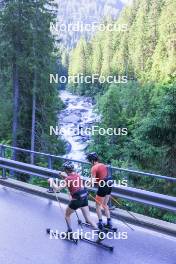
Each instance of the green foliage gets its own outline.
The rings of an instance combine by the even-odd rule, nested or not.
[[[85,75],[90,74],[98,74],[101,76],[106,76],[111,75],[115,76],[124,75],[128,77],[128,80],[139,80],[146,83],[152,81],[156,82],[165,81],[163,82],[173,81],[175,77],[176,67],[176,47],[175,43],[176,35],[175,36],[176,6],[175,1],[171,0],[144,0],[135,2],[131,7],[124,8],[117,21],[105,21],[103,24],[114,23],[119,30],[98,32],[87,45],[83,39],[79,41],[70,58],[69,70],[69,74],[82,73]],[[96,83],[95,85],[85,84],[83,89],[81,85],[74,85],[73,91],[79,94],[89,94],[95,96],[98,92],[102,93],[107,90],[109,85],[107,84]],[[122,30],[122,25],[127,25],[127,30]]]
[[[171,213],[167,213],[163,216],[163,220],[173,223],[176,223],[176,216]]]
[[[143,205],[140,204],[135,202],[126,202],[126,201],[122,199],[118,199],[118,201],[119,205],[117,206],[117,203],[114,203],[114,205],[118,207],[121,208],[128,210],[129,212],[131,211],[139,214],[146,215],[150,217],[164,220],[172,223],[176,223],[176,219],[175,214],[169,212],[169,213],[165,211],[155,207]],[[136,221],[138,221],[137,218]]]
[[[58,94],[57,87],[49,83],[49,73],[57,71],[56,62],[54,39],[50,32],[50,22],[54,21],[55,17],[50,10],[54,7],[52,0],[26,1],[19,1],[6,1],[0,14],[0,66],[1,70],[0,79],[0,139],[8,140],[12,141],[12,124],[14,120],[14,115],[17,115],[16,129],[17,137],[17,146],[30,149],[31,145],[32,130],[33,129],[35,150],[39,151],[55,153],[63,153],[63,143],[59,140],[52,138],[49,134],[49,129],[50,125],[55,126],[58,122],[57,116],[58,112],[63,106],[62,102],[58,98]],[[19,93],[15,99],[14,94],[14,84],[18,85]],[[34,127],[32,127],[32,112],[35,111]],[[17,113],[14,113],[14,109],[15,102],[17,105]],[[17,70],[15,76],[14,71],[15,65]],[[35,106],[33,101],[35,95]]]
[[[159,24],[158,33],[158,42],[154,53],[153,60],[151,75],[153,79],[159,79],[160,81],[169,82],[174,80],[176,76],[176,59],[175,61],[176,55],[176,2],[172,0],[166,0],[163,7],[158,23]]]
[[[46,188],[50,187],[49,186],[48,183],[46,179],[42,179],[34,177],[32,177],[30,181],[31,184]]]
[[[106,129],[110,127],[117,128],[128,128],[128,136],[94,135],[90,149],[95,149],[104,160],[119,160],[131,167],[142,169],[175,176],[176,172],[175,167],[175,133],[176,129],[175,124],[175,79],[176,55],[175,36],[176,6],[174,1],[170,0],[144,0],[140,1],[135,1],[131,7],[124,8],[117,21],[113,22],[116,25],[128,24],[128,30],[124,31],[102,32],[98,32],[87,46],[85,41],[81,40],[73,51],[70,59],[69,72],[75,74],[81,73],[85,74],[113,75],[117,76],[122,75],[128,76],[128,84],[104,84],[98,83],[90,85],[85,84],[83,89],[79,85],[75,85],[72,91],[77,93],[94,96],[97,102],[96,109],[97,113],[101,115],[101,120],[98,125]],[[85,56],[87,47],[89,50],[89,56]],[[90,60],[92,63],[90,68]]]
[[[71,53],[76,55],[70,59],[69,72],[72,72],[73,67],[77,61],[80,65],[84,65],[84,69],[83,74],[97,74],[106,76],[111,75],[118,77],[120,75],[128,77],[128,84],[106,84],[97,83],[90,85],[85,84],[83,90],[79,85],[75,85],[72,91],[78,94],[91,95],[96,99],[96,105],[95,110],[101,118],[97,125],[102,128],[128,128],[128,133],[126,136],[122,135],[103,135],[97,134],[93,136],[92,141],[89,147],[89,151],[96,151],[102,160],[106,162],[110,161],[113,165],[144,170],[174,177],[176,176],[176,66],[176,2],[172,0],[142,0],[140,1],[134,1],[133,5],[124,9],[121,13],[117,21],[112,21],[116,25],[128,24],[128,30],[124,31],[116,31],[110,32],[107,30],[103,32],[97,32],[93,38],[87,45],[89,48],[89,56],[85,58],[85,53],[79,51],[81,42]],[[166,182],[165,183],[161,180],[144,177],[126,175],[131,186],[164,194],[175,195],[176,191],[175,184]],[[130,205],[132,210],[141,213],[171,221],[174,219],[173,215],[168,215],[160,210],[152,208],[147,208],[137,205]],[[79,68],[76,73],[80,73]],[[114,177],[119,177],[115,173]],[[89,62],[92,62],[91,67]]]

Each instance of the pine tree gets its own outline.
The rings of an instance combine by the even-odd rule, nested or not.
[[[92,57],[91,55],[92,63],[91,71],[93,74],[97,74],[100,75],[101,74],[102,62],[102,49],[101,40],[101,36],[99,37],[97,36],[93,39],[92,44]]]
[[[73,77],[72,78],[76,77],[75,81],[76,80],[78,75],[86,76],[91,72],[89,54],[91,53],[90,51],[90,47],[83,38],[81,38],[76,47],[72,52],[71,55],[69,65],[69,76]],[[81,83],[74,83],[74,79],[71,84],[68,86],[72,89],[71,90],[76,92],[80,94],[84,94],[87,86],[85,82]]]
[[[153,56],[153,64],[152,68],[151,73],[152,78],[157,81],[161,80],[164,81],[169,81],[175,79],[176,75],[176,59],[175,61],[176,55],[176,2],[172,0],[166,0],[158,23],[159,23],[159,38],[157,46],[155,52]]]
[[[106,30],[108,31],[103,32],[103,36],[102,51],[102,61],[101,76],[106,77],[110,75],[112,71],[111,64],[112,56],[113,52],[112,45],[112,35],[111,31],[110,31]]]
[[[3,66],[3,71],[0,77],[3,81],[4,89],[9,92],[13,109],[10,110],[14,117],[9,121],[13,129],[10,138],[9,138],[14,146],[35,150],[50,151],[54,152],[63,151],[61,142],[51,138],[49,134],[49,125],[57,125],[57,113],[59,106],[58,96],[56,86],[49,84],[49,74],[55,71],[54,39],[50,31],[50,22],[54,20],[53,8],[52,1],[45,1],[41,0],[35,1],[31,0],[27,1],[16,0],[18,1],[6,1],[0,16],[1,41],[0,50],[0,55],[1,69]],[[22,155],[19,159],[24,160],[26,156]]]

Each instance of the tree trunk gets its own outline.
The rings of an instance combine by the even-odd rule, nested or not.
[[[35,67],[34,76],[33,92],[32,95],[32,119],[31,134],[31,151],[34,151],[35,149],[35,133],[36,117],[36,80],[37,76],[36,72],[36,68]],[[34,164],[34,153],[31,153],[31,164]]]
[[[17,62],[14,62],[12,67],[13,89],[13,120],[12,137],[12,143],[13,147],[17,147],[17,139],[18,123],[18,119],[19,101],[19,80],[18,71],[18,67],[16,63]],[[14,161],[16,158],[16,151],[14,151],[13,156]]]
[[[38,7],[36,2],[35,9],[35,22],[34,26],[33,41],[33,47],[34,65],[34,80],[33,84],[32,99],[32,116],[31,133],[31,151],[34,151],[35,149],[35,145],[36,121],[36,100],[37,82],[37,73],[36,56],[36,41],[37,37],[38,21]],[[35,156],[34,153],[31,153],[31,164],[34,164],[34,160]]]

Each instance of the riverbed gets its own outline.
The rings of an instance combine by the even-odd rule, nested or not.
[[[66,106],[65,109],[60,112],[59,117],[59,124],[61,128],[62,132],[62,137],[67,143],[67,153],[63,156],[67,158],[85,161],[85,152],[88,145],[91,139],[91,135],[86,135],[83,133],[81,133],[82,129],[89,128],[99,119],[93,110],[94,106],[91,97],[87,97],[74,95],[69,92],[63,89],[60,93],[60,97]]]

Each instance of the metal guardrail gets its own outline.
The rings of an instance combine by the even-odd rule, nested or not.
[[[46,153],[38,152],[20,148],[16,147],[9,146],[2,144],[0,144],[0,157],[6,158],[6,152],[7,150],[11,150],[13,153],[18,151],[24,153],[26,153],[30,155],[34,155],[36,157],[38,156],[45,157],[48,164],[48,168],[51,169],[54,167],[52,165],[54,160],[70,160],[68,158],[56,155],[54,155]],[[153,178],[160,179],[167,181],[174,182],[176,183],[176,177],[172,177],[156,174],[145,172],[129,169],[127,169],[116,167],[109,165],[111,173],[116,172],[125,172],[136,175],[141,177],[145,176]],[[86,165],[90,165],[90,163],[84,161],[76,160],[72,159],[71,161],[79,164]],[[3,177],[5,177],[5,168],[3,172]]]
[[[126,199],[130,201],[137,202],[148,205],[161,208],[162,209],[169,211],[176,212],[176,198],[167,195],[159,194],[156,193],[134,188],[128,187],[122,187],[118,186],[120,187],[113,187],[113,189],[112,196],[116,198],[121,198]],[[28,175],[44,178],[55,177],[59,177],[59,175],[58,171],[38,166],[20,162],[4,158],[0,158],[0,168],[12,171],[14,171],[27,174]],[[91,192],[96,190],[94,188],[90,188]]]

